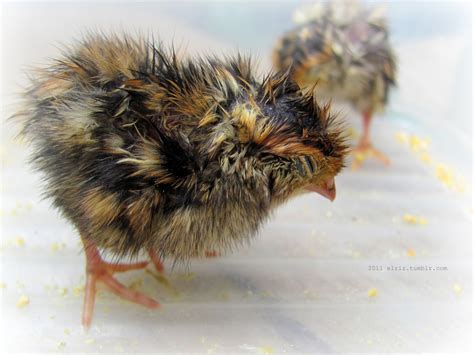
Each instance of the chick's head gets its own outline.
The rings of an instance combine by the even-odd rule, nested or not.
[[[224,174],[238,174],[240,182],[253,181],[257,177],[261,186],[257,186],[255,193],[269,195],[272,202],[282,202],[295,195],[309,191],[317,192],[332,201],[335,197],[335,189],[334,178],[344,166],[344,160],[347,150],[341,126],[329,112],[329,105],[319,106],[312,94],[314,90],[302,91],[287,73],[281,72],[268,77],[256,88],[247,91],[247,94],[230,106],[226,114],[229,119],[222,123],[226,128],[221,127],[210,141],[210,147],[216,147],[215,141],[219,141],[220,165]],[[228,141],[225,137],[232,137]]]

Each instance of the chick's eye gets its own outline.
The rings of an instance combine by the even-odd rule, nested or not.
[[[306,172],[300,159],[295,159],[294,164],[295,162],[295,166],[298,172],[301,176],[306,176]]]
[[[300,175],[304,177],[311,176],[315,174],[317,170],[317,165],[313,157],[306,155],[304,156],[300,156],[294,159],[293,161],[293,165],[296,170],[299,174]]]
[[[306,164],[306,165],[309,169],[310,173],[313,174],[316,172],[316,164],[313,158],[308,156],[304,156],[304,160]]]

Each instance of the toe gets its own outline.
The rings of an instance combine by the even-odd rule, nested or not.
[[[160,307],[160,303],[151,298],[146,296],[141,293],[133,291],[129,289],[120,283],[109,274],[103,274],[100,279],[111,291],[117,295],[132,302],[145,306],[145,307],[154,309]]]
[[[88,329],[92,323],[92,319],[95,301],[97,276],[88,272],[87,277],[85,291],[83,311],[82,318],[82,324],[84,328]]]
[[[107,270],[112,273],[117,272],[123,272],[133,270],[142,269],[146,267],[149,263],[148,261],[144,261],[144,262],[135,263],[131,264],[111,264],[107,263],[106,266]]]
[[[374,157],[380,161],[385,165],[390,165],[390,160],[386,155],[379,151],[375,149],[373,149],[373,153]]]
[[[351,153],[353,156],[352,166],[352,170],[358,170],[362,165],[364,161],[370,157],[372,157],[382,162],[386,166],[390,165],[390,159],[384,154],[372,146],[369,142],[368,144],[360,144],[353,149]]]

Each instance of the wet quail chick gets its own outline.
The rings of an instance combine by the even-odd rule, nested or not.
[[[160,306],[157,301],[126,288],[113,277],[112,273],[145,267],[147,263],[125,264],[106,263],[97,249],[105,249],[117,257],[134,257],[141,251],[148,251],[158,269],[162,270],[161,260],[166,257],[179,261],[206,254],[209,250],[221,252],[240,245],[254,235],[273,209],[290,198],[306,191],[315,191],[331,200],[335,198],[334,176],[341,170],[346,150],[340,128],[329,112],[329,107],[319,107],[311,93],[303,93],[286,73],[270,74],[260,82],[255,78],[250,60],[239,57],[223,60],[215,59],[181,60],[141,38],[135,39],[125,36],[97,36],[91,35],[63,55],[48,67],[38,71],[26,96],[26,108],[19,116],[23,117],[23,134],[33,143],[33,164],[44,174],[46,193],[65,217],[76,226],[85,247],[87,276],[83,320],[85,327],[91,323],[97,281],[104,282],[111,291],[124,298],[151,308]]]
[[[379,8],[366,9],[356,1],[334,1],[326,3],[319,3],[295,13],[295,21],[302,23],[298,27],[284,34],[277,44],[273,54],[274,66],[279,69],[291,67],[292,76],[299,85],[312,87],[316,84],[316,94],[319,98],[340,100],[348,102],[363,116],[363,132],[360,141],[354,150],[353,168],[358,168],[367,156],[373,156],[388,165],[390,161],[386,156],[372,146],[369,134],[373,113],[382,112],[387,102],[389,90],[395,84],[395,59],[389,40],[385,19]]]

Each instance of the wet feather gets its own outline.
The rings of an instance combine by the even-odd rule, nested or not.
[[[158,255],[180,260],[203,255],[210,250],[223,252],[246,242],[253,236],[275,207],[302,192],[307,185],[337,174],[342,167],[347,150],[341,128],[326,106],[321,108],[310,93],[302,92],[286,71],[269,74],[263,81],[256,78],[250,59],[239,56],[225,59],[182,59],[141,37],[90,35],[64,52],[61,58],[37,72],[25,97],[25,108],[19,116],[23,124],[22,134],[31,141],[33,148],[32,164],[44,175],[46,194],[63,215],[74,224],[84,239],[119,256],[134,256],[142,250],[155,250]]]

